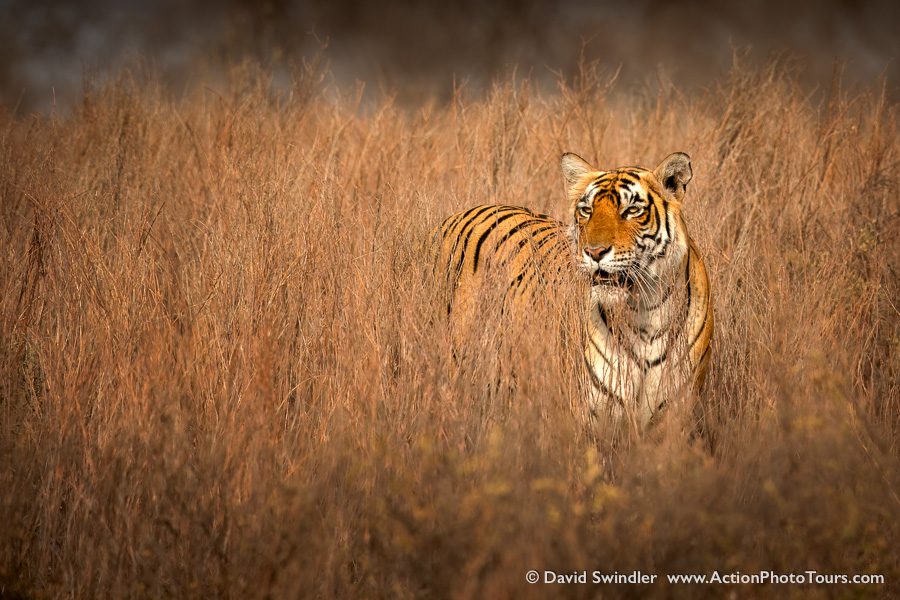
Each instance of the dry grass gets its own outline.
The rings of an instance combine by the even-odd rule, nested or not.
[[[704,595],[900,595],[900,361],[897,108],[876,87],[849,96],[836,85],[820,104],[796,87],[790,69],[776,63],[761,72],[736,68],[718,89],[691,96],[669,87],[658,94],[611,92],[592,68],[552,95],[520,82],[497,85],[488,96],[408,111],[386,100],[361,106],[358,95],[328,86],[315,69],[298,70],[292,87],[279,93],[253,68],[236,69],[227,90],[198,89],[179,100],[165,95],[150,78],[130,76],[88,93],[71,115],[19,117],[0,112],[0,518],[0,595],[50,596],[457,597]],[[562,217],[567,209],[557,159],[566,149],[606,166],[655,163],[672,150],[689,151],[696,171],[684,211],[712,272],[717,320],[714,361],[705,396],[709,453],[670,431],[652,441],[599,446],[585,435],[571,406],[582,389],[571,301],[537,306],[526,328],[484,312],[484,326],[454,363],[422,249],[429,229],[448,213],[486,200],[522,204]],[[530,568],[660,573],[771,570],[885,574],[887,585],[865,587],[528,587],[523,574]]]

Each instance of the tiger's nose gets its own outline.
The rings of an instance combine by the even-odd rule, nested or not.
[[[586,246],[583,251],[593,260],[599,262],[603,256],[609,252],[612,248],[612,246]]]

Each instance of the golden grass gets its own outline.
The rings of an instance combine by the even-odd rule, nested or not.
[[[222,90],[201,88],[173,100],[149,78],[131,75],[89,92],[70,115],[17,117],[0,112],[0,595],[46,596],[423,597],[623,596],[900,595],[900,361],[897,109],[878,88],[807,96],[783,64],[760,70],[735,69],[728,80],[698,96],[667,86],[657,93],[609,90],[593,68],[552,94],[521,82],[499,83],[487,96],[410,109],[329,86],[316,69],[299,69],[291,85],[275,90],[265,73],[242,66]],[[521,204],[568,219],[557,157],[570,149],[601,166],[654,165],[672,150],[691,153],[695,175],[685,202],[686,219],[711,271],[717,323],[713,364],[704,397],[706,444],[692,444],[678,431],[663,431],[652,440],[615,444],[591,441],[573,411],[583,387],[572,300],[537,305],[527,323],[502,323],[489,309],[458,360],[451,361],[447,330],[424,251],[428,230],[449,213],[483,201]],[[657,573],[758,571],[885,574],[887,585],[856,587],[527,586],[523,574],[531,568]]]

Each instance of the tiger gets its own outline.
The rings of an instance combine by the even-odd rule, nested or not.
[[[682,218],[682,201],[693,175],[690,157],[681,151],[670,154],[652,171],[638,166],[599,170],[576,154],[567,151],[559,161],[570,204],[568,223],[520,206],[483,204],[447,217],[432,234],[435,265],[449,289],[448,314],[464,313],[473,303],[486,272],[503,263],[506,289],[501,306],[532,301],[539,292],[552,293],[559,276],[574,276],[585,281],[583,350],[587,395],[584,404],[590,423],[641,434],[655,421],[669,403],[702,391],[710,360],[714,322],[711,291],[705,264]]]

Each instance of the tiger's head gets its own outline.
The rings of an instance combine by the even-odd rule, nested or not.
[[[595,300],[609,302],[624,300],[632,292],[646,292],[655,286],[663,272],[673,269],[681,260],[687,249],[687,239],[680,211],[681,203],[692,174],[689,155],[679,152],[668,155],[653,171],[634,166],[606,171],[596,169],[576,154],[566,152],[561,159],[561,168],[568,187],[572,213],[570,234],[579,268],[591,277],[592,296]]]

